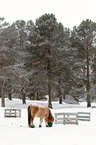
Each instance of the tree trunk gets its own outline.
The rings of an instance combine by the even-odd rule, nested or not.
[[[26,104],[26,97],[25,93],[23,93],[22,98],[23,104]]]
[[[12,100],[12,95],[13,94],[9,93],[9,100]]]
[[[48,82],[48,92],[49,98],[48,107],[51,108],[52,108],[51,97],[51,67],[50,56],[51,54],[50,49],[50,45],[47,49],[47,58],[46,65],[47,63],[47,68]]]
[[[50,108],[52,108],[51,97],[51,89],[49,79],[48,82],[48,96],[49,94],[48,106]]]
[[[37,100],[39,100],[39,96],[37,91],[36,96]]]
[[[87,107],[91,107],[91,101],[89,91],[90,91],[90,87],[89,74],[89,46],[87,44],[87,88],[86,86],[87,92]]]
[[[25,104],[26,104],[26,93],[24,92],[22,92],[22,103]]]
[[[5,103],[4,92],[1,93],[1,99],[2,97],[1,102],[1,106],[4,107],[5,107]]]
[[[32,99],[35,100],[35,92],[32,96]]]
[[[5,81],[7,74],[6,72],[5,77],[5,79],[3,81],[1,94],[1,99],[2,97],[1,102],[1,106],[4,107],[5,107],[5,103],[4,92]]]
[[[65,94],[63,94],[63,98],[65,102]]]
[[[25,104],[26,104],[26,94],[24,89],[22,87],[21,91],[22,97],[22,103]]]
[[[59,95],[59,104],[62,104],[62,96],[60,85],[59,87],[58,93]],[[59,81],[59,86],[60,84],[61,86],[61,81]]]
[[[62,104],[62,95],[60,93],[59,98],[59,104]]]
[[[4,107],[5,107],[5,103],[4,92],[4,83],[5,85],[4,81],[2,87],[1,98],[2,98],[1,101],[1,106]]]

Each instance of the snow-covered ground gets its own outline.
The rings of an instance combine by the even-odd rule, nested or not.
[[[30,101],[28,100],[26,105],[22,105],[22,102],[23,101],[14,99],[15,100],[9,101],[7,98],[6,101],[6,108],[21,108],[22,112],[21,118],[4,118],[4,109],[3,107],[0,107],[0,145],[95,145],[96,143],[96,108],[86,108],[86,103],[80,103],[80,105],[76,105],[68,104],[62,103],[64,104],[59,105],[58,102],[53,102],[53,109],[51,109],[53,115],[57,112],[74,112],[81,111],[90,112],[91,114],[91,121],[89,122],[84,122],[79,121],[78,125],[62,125],[53,124],[53,127],[49,128],[47,128],[45,127],[45,123],[43,122],[42,128],[40,128],[38,127],[39,123],[39,119],[37,118],[34,119],[35,128],[29,128],[28,126],[27,119],[28,121],[27,114],[27,108],[28,104],[34,103],[35,104],[40,104],[42,103],[47,104],[47,102],[37,101]],[[94,103],[93,106],[96,106]]]

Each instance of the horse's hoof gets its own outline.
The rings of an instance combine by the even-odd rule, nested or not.
[[[46,127],[49,127],[47,124]]]
[[[33,125],[29,126],[32,128],[35,128],[35,126]]]
[[[42,127],[40,124],[39,127]]]

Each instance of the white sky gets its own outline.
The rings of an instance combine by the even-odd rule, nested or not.
[[[67,27],[71,29],[76,25],[77,27],[82,21],[83,20],[90,19],[95,22],[96,22],[96,0],[0,0],[0,17],[4,17],[7,22],[11,23],[17,21],[15,20],[20,20],[22,19],[26,21],[31,20],[34,22],[35,22],[36,18],[38,18],[44,14],[47,13],[53,13],[57,19],[57,21],[62,23],[65,27]]]

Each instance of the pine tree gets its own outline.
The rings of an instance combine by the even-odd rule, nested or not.
[[[93,48],[92,45],[93,40],[94,36],[94,33],[93,33],[95,30],[95,23],[94,23],[90,20],[85,20],[87,21],[83,21],[77,28],[75,26],[73,31],[71,37],[72,46],[77,48],[78,51],[77,54],[79,62],[78,65],[81,65],[81,69],[84,75],[84,84],[86,85],[87,101],[87,107],[90,107],[91,105],[90,91],[91,87],[90,77],[90,73],[92,70],[91,65],[90,61],[91,63],[92,54],[91,52]],[[79,67],[80,69],[80,66]]]
[[[49,107],[52,107],[51,101],[52,87],[53,83],[54,85],[54,76],[53,78],[54,67],[56,64],[55,60],[57,53],[59,47],[61,47],[61,41],[63,46],[63,37],[64,35],[62,29],[63,29],[63,25],[58,23],[56,20],[55,16],[52,14],[46,14],[37,19],[35,25],[32,30],[30,34],[31,47],[29,51],[31,51],[32,55],[33,55],[31,59],[33,62],[37,63],[38,67],[37,68],[37,72],[39,69],[39,75],[43,75],[44,76],[46,81],[45,81],[47,85],[47,90],[49,97]]]

